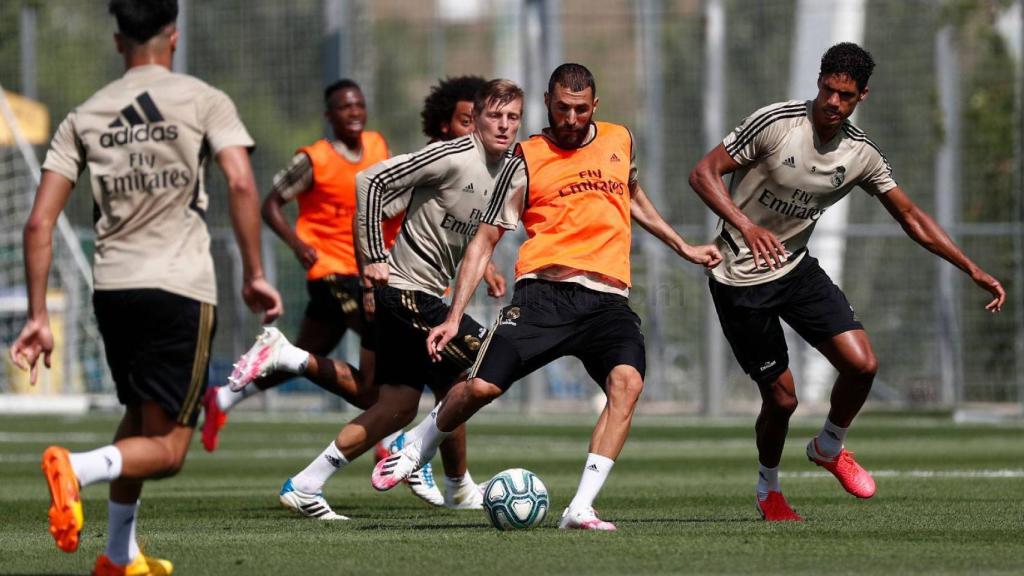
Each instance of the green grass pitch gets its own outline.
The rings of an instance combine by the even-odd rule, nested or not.
[[[803,447],[820,420],[795,420],[783,464],[783,489],[806,523],[771,525],[759,521],[753,505],[756,470],[751,417],[709,422],[696,419],[640,418],[598,501],[601,516],[618,523],[618,533],[561,532],[556,518],[573,494],[584,458],[593,418],[554,416],[522,421],[483,412],[470,426],[470,468],[478,482],[507,467],[526,467],[541,476],[551,492],[552,511],[538,530],[502,534],[489,526],[482,512],[431,510],[401,487],[380,495],[369,484],[370,457],[361,459],[330,481],[324,491],[336,511],[353,517],[352,522],[317,522],[293,516],[276,501],[279,486],[327,444],[346,417],[279,417],[265,422],[247,414],[228,423],[219,452],[206,455],[196,437],[185,471],[174,479],[149,483],[143,495],[139,531],[144,550],[171,559],[180,575],[269,574],[673,574],[684,573],[787,574],[1024,573],[1024,426],[953,425],[948,418],[906,415],[866,415],[859,420],[847,441],[862,463],[877,474],[878,494],[869,501],[856,501],[803,457]],[[115,416],[93,415],[82,418],[4,416],[0,421],[0,574],[86,574],[103,548],[106,530],[106,489],[101,484],[84,490],[86,523],[79,552],[67,555],[56,548],[46,529],[48,497],[37,461],[45,445],[57,442],[77,451],[105,444],[114,428]]]

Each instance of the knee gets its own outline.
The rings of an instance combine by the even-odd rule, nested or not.
[[[169,446],[165,448],[161,469],[157,475],[158,477],[163,478],[171,477],[176,475],[183,469],[187,452],[183,450],[174,449],[176,448]]]
[[[787,417],[791,416],[795,411],[798,405],[798,399],[795,393],[781,386],[773,386],[771,392],[768,396],[768,408],[775,414]]]
[[[632,405],[638,401],[644,386],[643,379],[635,368],[627,367],[616,367],[609,375],[606,385],[606,392],[610,402],[626,402]]]
[[[863,382],[868,385],[873,381],[878,369],[878,363],[873,351],[869,350],[859,353],[848,359],[846,365],[840,371],[843,376],[851,377]]]
[[[473,378],[467,384],[467,394],[471,400],[477,403],[487,404],[491,402],[502,395],[503,391],[497,386],[479,378]]]

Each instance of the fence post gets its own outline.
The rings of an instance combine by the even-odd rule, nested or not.
[[[727,96],[725,92],[726,26],[726,14],[722,0],[707,0],[705,4],[705,30],[703,127],[705,148],[709,150],[717,145],[725,135],[725,120]],[[726,382],[725,346],[716,311],[708,290],[702,290],[704,315],[703,326],[704,354],[703,395],[701,412],[706,416],[720,416],[723,412],[723,399]],[[706,210],[705,228],[708,239],[714,237],[719,218],[711,211]]]

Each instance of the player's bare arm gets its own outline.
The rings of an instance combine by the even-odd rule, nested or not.
[[[260,250],[259,198],[247,150],[243,147],[229,147],[220,151],[216,156],[216,160],[224,174],[228,185],[230,213],[242,260],[244,281],[242,291],[243,300],[253,312],[263,312],[263,322],[268,323],[274,320],[282,314],[283,307],[280,295],[264,278]]]
[[[460,320],[490,261],[494,248],[505,232],[502,227],[481,223],[475,235],[468,245],[458,273],[451,306],[446,321],[442,324],[433,328],[428,335],[426,344],[428,353],[435,362],[442,361],[439,353],[457,333]]]
[[[38,378],[37,362],[41,355],[47,368],[51,367],[51,356],[54,345],[46,303],[47,282],[52,258],[52,237],[57,220],[73,189],[73,183],[62,176],[50,171],[43,171],[32,210],[23,232],[23,246],[28,294],[28,317],[25,325],[10,349],[11,360],[21,369],[30,371],[30,381],[33,386]]]
[[[293,227],[287,220],[283,211],[283,207],[289,200],[285,199],[279,190],[273,189],[264,200],[261,209],[262,218],[275,234],[289,246],[304,269],[308,270],[315,264],[318,258],[317,251],[311,246],[302,241],[296,233]]]
[[[755,266],[766,266],[773,270],[786,260],[786,249],[774,234],[762,227],[755,225],[733,202],[722,178],[741,167],[728,153],[720,143],[699,161],[690,175],[689,180],[690,186],[711,210],[742,233],[747,246],[752,250]]]
[[[993,298],[985,307],[988,311],[996,312],[1000,311],[1006,299],[1005,291],[999,281],[984,271],[969,258],[962,251],[935,220],[921,209],[897,186],[886,193],[878,195],[880,202],[900,225],[909,237],[928,250],[946,260],[967,274],[977,285],[991,294]]]
[[[506,294],[506,281],[504,277],[491,260],[488,264],[484,273],[483,280],[488,287],[487,291],[488,295],[496,299],[501,298]]]
[[[644,191],[636,182],[630,186],[631,194],[631,204],[630,211],[632,219],[642,227],[669,247],[683,258],[695,264],[701,265],[709,269],[714,268],[722,261],[722,257],[715,245],[690,245],[665,221]]]

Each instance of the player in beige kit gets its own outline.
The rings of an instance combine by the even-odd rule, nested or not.
[[[763,404],[755,427],[760,465],[757,493],[758,511],[768,521],[801,520],[780,493],[778,470],[790,418],[798,403],[780,318],[818,349],[840,373],[831,393],[831,409],[821,432],[807,445],[807,458],[834,474],[846,490],[859,498],[869,498],[876,492],[873,479],[843,446],[846,432],[868,396],[878,366],[869,339],[842,291],[835,285],[807,252],[807,242],[817,221],[826,210],[857,186],[879,200],[912,239],[967,273],[976,284],[994,297],[985,308],[998,312],[1006,299],[1003,287],[962,252],[935,221],[916,206],[893,179],[888,161],[872,141],[848,120],[859,102],[868,96],[867,82],[875,65],[870,55],[854,43],[837,43],[822,58],[816,99],[772,104],[751,115],[698,163],[689,179],[696,193],[722,218],[717,243],[725,258],[723,265],[712,271],[709,286],[725,334],[743,368],[759,386]],[[733,174],[728,189],[722,176]]]
[[[127,409],[111,445],[79,454],[53,445],[44,452],[43,467],[51,493],[50,530],[61,550],[76,551],[83,519],[79,488],[105,481],[110,483],[107,549],[94,566],[94,574],[164,574],[173,570],[169,562],[141,555],[135,536],[136,516],[143,480],[174,476],[184,464],[206,382],[212,336],[215,328],[216,283],[204,216],[208,203],[203,171],[213,157],[227,177],[229,201],[244,270],[243,298],[253,311],[264,311],[263,321],[274,320],[282,311],[279,293],[263,279],[259,243],[259,200],[247,152],[254,145],[228,96],[199,80],[169,71],[177,41],[175,0],[112,0],[109,10],[118,19],[117,48],[124,56],[127,72],[67,115],[54,136],[24,235],[29,297],[29,319],[10,352],[13,360],[36,376],[39,357],[49,366],[53,343],[45,301],[54,224],[80,176],[88,167],[97,208],[94,306],[118,396]]]

